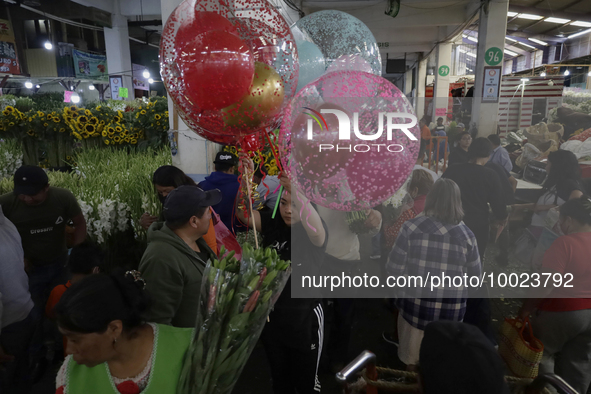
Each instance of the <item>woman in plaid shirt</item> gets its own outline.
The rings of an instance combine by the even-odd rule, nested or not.
[[[475,236],[469,228],[462,222],[463,214],[460,191],[456,183],[448,179],[441,179],[436,182],[426,198],[424,215],[409,220],[402,226],[388,259],[386,267],[389,275],[396,277],[419,277],[423,279],[424,286],[416,285],[421,281],[406,280],[407,287],[397,287],[396,303],[399,310],[398,325],[400,343],[397,356],[411,369],[418,364],[420,347],[425,327],[431,322],[441,320],[463,321],[469,289],[463,284],[457,287],[447,282],[431,290],[431,281],[426,277],[448,277],[481,276],[481,264]]]

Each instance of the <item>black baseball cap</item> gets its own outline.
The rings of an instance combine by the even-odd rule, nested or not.
[[[222,164],[237,165],[238,163],[238,157],[232,153],[230,152],[218,152],[215,157],[214,164]]]
[[[421,344],[419,361],[423,393],[428,394],[469,394],[473,393],[486,394],[508,394],[509,391],[504,379],[505,371],[505,364],[488,338],[476,327],[463,322],[449,321],[435,321],[426,326]]]
[[[14,176],[14,189],[13,193],[16,195],[34,195],[40,192],[49,183],[48,177],[44,170],[36,166],[25,165],[20,167],[16,172]]]
[[[208,191],[204,191],[199,187],[191,185],[184,185],[172,190],[167,196],[164,205],[164,217],[166,221],[174,222],[184,220],[188,221],[191,217],[195,215],[197,208],[207,207],[215,205],[221,202],[222,196],[220,190],[216,189]]]

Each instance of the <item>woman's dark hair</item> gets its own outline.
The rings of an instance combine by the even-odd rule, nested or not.
[[[560,207],[560,215],[566,217],[570,217],[580,223],[586,225],[591,225],[591,200],[589,196],[584,195],[577,199],[572,199],[567,201],[562,205]]]
[[[174,187],[175,189],[183,185],[196,185],[195,181],[178,168],[170,165],[166,165],[160,167],[154,172],[152,181],[154,185],[157,185],[165,187]]]
[[[561,149],[550,153],[547,160],[551,163],[551,167],[543,186],[543,191],[544,193],[554,186],[561,182],[568,180],[580,181],[581,177],[581,173],[578,161],[574,153],[570,151],[564,150]]]
[[[474,140],[471,144],[468,150],[468,157],[471,159],[484,158],[489,157],[492,151],[492,144],[487,138],[483,137],[479,137]]]
[[[495,146],[499,146],[501,143],[499,136],[495,134],[492,134],[487,137],[487,139]]]
[[[91,275],[72,285],[64,294],[55,307],[55,311],[58,326],[69,331],[80,333],[103,333],[108,327],[109,323],[115,320],[122,320],[124,332],[131,333],[146,322],[150,303],[148,294],[143,288],[145,283],[141,280],[135,280],[131,274],[126,274],[119,269],[110,274],[102,274]]]
[[[83,274],[87,275],[92,273],[93,270],[96,266],[100,269],[104,262],[104,254],[100,248],[90,241],[86,240],[85,242],[73,248],[68,258],[68,265],[69,271],[73,274]]]

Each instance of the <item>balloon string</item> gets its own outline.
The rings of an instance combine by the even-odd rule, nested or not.
[[[300,218],[303,217],[303,214],[305,207],[307,211],[306,220],[306,225],[310,228],[315,232],[317,231],[309,222],[309,218],[311,214],[310,204],[306,203],[306,205],[300,198],[299,193],[296,192],[296,197],[298,200],[302,205],[300,212]]]
[[[264,135],[266,138],[269,144],[273,155],[276,161],[278,167],[281,172],[283,172],[283,168],[282,167],[281,162],[277,153],[274,148],[274,146],[269,137],[267,129],[264,130]]]

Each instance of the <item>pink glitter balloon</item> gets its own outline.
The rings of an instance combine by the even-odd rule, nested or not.
[[[375,207],[390,197],[401,187],[412,172],[420,145],[420,133],[413,108],[402,92],[388,80],[370,73],[355,71],[337,71],[323,76],[304,87],[294,98],[285,112],[279,135],[279,147],[282,164],[294,186],[312,201],[327,208],[345,211],[359,211]]]
[[[246,136],[278,127],[283,111],[295,93],[297,84],[298,70],[297,51],[294,38],[285,19],[265,0],[184,0],[172,13],[164,26],[160,46],[160,63],[161,73],[165,86],[181,117],[192,130],[203,136],[220,135],[215,141],[240,140]],[[256,85],[256,64],[267,64],[265,73],[280,79],[280,83],[274,83],[275,91],[266,92]],[[245,103],[239,119],[233,112],[230,116],[230,109]],[[276,96],[277,89],[281,89],[283,99],[278,108],[277,99],[268,96]],[[264,100],[276,100],[270,106]]]

